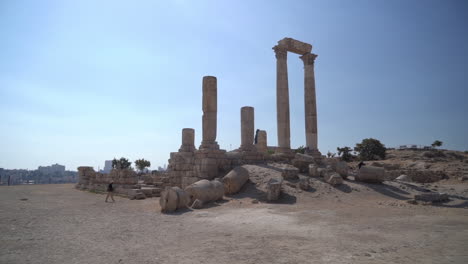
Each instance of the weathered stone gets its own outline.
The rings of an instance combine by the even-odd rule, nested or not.
[[[216,77],[212,76],[203,76],[203,114],[202,123],[203,127],[202,136],[202,141],[200,149],[219,149],[219,146],[216,141],[217,131],[217,81]]]
[[[385,169],[380,167],[368,166],[362,166],[358,171],[357,175],[355,176],[355,180],[358,181],[372,183],[382,183],[385,179]]]
[[[193,209],[199,209],[203,208],[203,202],[200,200],[196,199],[193,203],[191,207]]]
[[[227,175],[223,177],[222,181],[224,186],[224,193],[227,194],[234,194],[240,191],[240,190],[244,184],[248,181],[249,177],[249,173],[247,169],[241,166],[239,166],[230,171]]]
[[[445,202],[449,200],[448,194],[446,193],[422,193],[414,196],[415,201],[416,200],[428,202]]]
[[[188,195],[185,191],[178,187],[166,187],[164,191],[161,194],[160,201],[161,211],[164,212],[170,212],[174,211],[178,209],[185,208],[187,207],[190,200]]]
[[[257,136],[257,142],[256,147],[258,152],[265,153],[269,152],[268,151],[267,142],[267,132],[264,130],[259,130]]]
[[[306,149],[315,153],[316,157],[321,155],[318,151],[317,147],[318,147],[317,119],[316,100],[315,83],[314,66],[314,62],[317,56],[316,54],[307,53],[300,57],[304,63],[304,77],[305,75],[304,86],[305,117]]]
[[[284,179],[292,180],[293,179],[297,179],[299,173],[299,169],[297,168],[291,167],[281,168],[282,172],[282,175]]]
[[[309,167],[309,176],[314,177],[320,177],[320,173],[319,173],[317,165],[314,164],[310,164]]]
[[[307,43],[303,42],[290,38],[283,38],[282,40],[278,41],[278,45],[285,48],[288,51],[299,54],[299,55],[303,55],[311,52],[313,46]]]
[[[179,150],[179,152],[192,152],[196,150],[194,143],[195,135],[195,130],[191,128],[184,128],[182,131],[182,144]]]
[[[266,197],[267,201],[276,201],[280,198],[282,180],[275,179],[271,179],[267,182],[266,187]]]
[[[201,162],[199,172],[199,177],[201,178],[208,179],[212,179],[218,176],[218,169],[217,160],[213,158],[205,158],[201,160]]]
[[[249,106],[246,106],[241,108],[241,143],[240,150],[245,151],[250,151],[254,150],[254,144],[253,146],[254,136],[254,108]]]
[[[314,163],[314,158],[311,156],[299,153],[296,153],[294,159],[292,160],[292,164],[293,166],[298,168],[300,172],[308,172],[309,165],[313,163]]]
[[[324,177],[324,180],[328,183],[334,186],[337,185],[341,184],[343,183],[343,179],[338,173],[334,172],[332,173],[326,173]]]
[[[185,190],[189,196],[190,200],[192,203],[197,199],[205,203],[218,200],[223,198],[224,194],[224,188],[222,183],[218,181],[201,180],[186,187]]]
[[[287,48],[278,46],[273,47],[275,52],[277,60],[277,79],[276,84],[277,114],[277,122],[278,146],[277,150],[279,153],[288,152],[290,151],[290,127],[289,104],[289,92],[288,83],[287,60]]]
[[[340,161],[335,164],[335,170],[342,178],[346,179],[348,176],[348,164],[344,161]]]
[[[310,182],[308,177],[300,176],[299,177],[298,187],[303,190],[308,190],[310,186]]]

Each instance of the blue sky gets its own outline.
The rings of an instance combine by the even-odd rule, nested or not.
[[[468,81],[468,4],[463,1],[162,1],[0,1],[0,167],[36,169],[38,165],[63,164],[74,171],[79,165],[104,166],[104,160],[123,156],[133,160],[143,158],[150,160],[153,168],[167,163],[170,152],[177,151],[181,142],[181,128],[188,127],[196,129],[196,147],[201,142],[201,85],[203,76],[212,75],[218,77],[218,143],[227,151],[240,145],[240,107],[255,106],[255,126],[268,132],[268,145],[276,145],[275,56],[271,48],[282,38],[289,37],[313,44],[313,53],[319,54],[315,66],[318,112],[319,148],[322,153],[335,152],[337,146],[353,146],[364,138],[371,137],[379,139],[388,147],[409,144],[429,145],[436,139],[443,141],[447,149],[468,150]],[[291,119],[291,141],[293,148],[305,144],[303,87],[303,64],[296,54],[288,54]]]

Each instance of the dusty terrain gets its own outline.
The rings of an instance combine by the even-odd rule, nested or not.
[[[432,184],[403,183],[387,181],[382,185],[358,183],[352,177],[336,189],[317,178],[311,178],[310,191],[303,191],[295,187],[295,182],[285,182],[283,195],[280,203],[271,204],[263,202],[261,193],[253,182],[249,182],[240,193],[200,210],[186,210],[171,214],[160,214],[158,199],[134,200],[118,197],[115,203],[104,203],[105,195],[75,190],[72,185],[43,185],[0,187],[0,263],[221,263],[468,263],[468,183],[444,181]],[[434,190],[448,192],[451,198],[448,203],[434,205],[410,204],[405,202],[415,194],[427,190]],[[257,168],[257,174],[275,173],[274,168]]]

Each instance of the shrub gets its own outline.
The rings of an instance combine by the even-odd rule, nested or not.
[[[298,153],[305,154],[305,147],[303,146],[298,147],[295,151],[295,153]]]
[[[337,147],[338,155],[340,156],[341,160],[346,161],[348,162],[352,160],[352,156],[351,151],[353,150],[349,147],[346,146],[341,148],[339,147]]]
[[[129,162],[129,160],[123,157],[122,157],[118,160],[115,158],[113,159],[112,164],[112,168],[115,169],[126,169],[130,168],[131,164],[131,162]]]
[[[356,144],[356,146],[354,150],[359,153],[358,155],[361,160],[372,160],[385,159],[386,155],[386,149],[385,147],[379,140],[371,138],[366,138],[368,139],[363,139],[361,143]]]

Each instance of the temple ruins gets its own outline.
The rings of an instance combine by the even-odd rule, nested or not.
[[[277,107],[277,123],[278,145],[277,151],[280,153],[291,153],[290,138],[290,118],[289,95],[288,73],[287,64],[287,53],[291,52],[299,54],[304,64],[304,89],[305,121],[306,153],[319,158],[321,155],[318,149],[317,112],[316,99],[315,84],[314,63],[317,55],[312,53],[312,45],[289,38],[284,38],[277,43],[279,44],[273,47],[277,61],[276,66],[277,74],[276,85]]]
[[[183,128],[179,151],[170,153],[168,171],[163,173],[156,173],[145,175],[142,180],[137,178],[136,174],[130,171],[110,174],[105,176],[95,172],[89,167],[79,167],[80,181],[78,187],[84,189],[97,189],[104,190],[105,183],[117,177],[115,181],[117,191],[123,194],[129,193],[129,196],[134,198],[139,197],[141,193],[157,196],[164,187],[177,186],[183,189],[201,180],[212,180],[225,175],[234,168],[247,164],[265,164],[269,162],[282,162],[295,165],[297,168],[292,167],[284,168],[284,178],[297,177],[297,173],[308,169],[308,165],[312,163],[320,163],[322,157],[318,149],[317,118],[314,69],[314,63],[317,55],[311,53],[312,45],[289,38],[283,38],[273,49],[276,55],[276,67],[277,77],[276,86],[278,147],[267,146],[267,131],[263,130],[258,131],[256,144],[254,144],[255,128],[254,106],[244,106],[240,108],[240,135],[241,143],[238,149],[228,152],[220,148],[217,140],[217,105],[218,83],[217,78],[213,76],[204,76],[202,80],[202,140],[198,150],[195,146],[195,135],[196,131],[192,128]],[[305,121],[306,155],[295,154],[290,145],[289,89],[288,85],[287,56],[288,51],[299,54],[304,63],[304,87]]]

